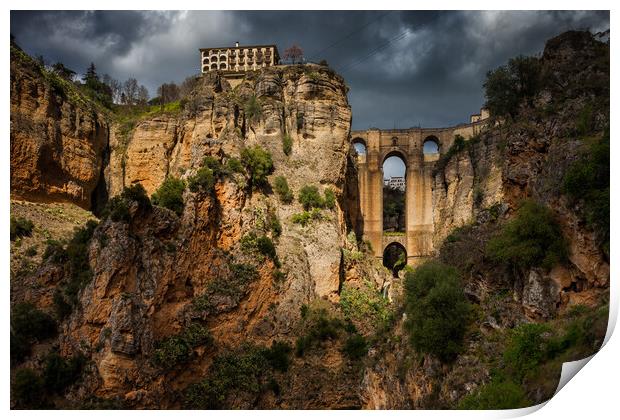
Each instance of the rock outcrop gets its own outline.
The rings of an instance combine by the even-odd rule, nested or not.
[[[17,47],[11,46],[11,131],[10,135],[11,153],[11,195],[15,198],[46,202],[71,202],[89,210],[92,204],[92,196],[100,180],[103,167],[104,155],[108,142],[108,124],[103,114],[94,103],[79,92],[76,87],[43,69]]]

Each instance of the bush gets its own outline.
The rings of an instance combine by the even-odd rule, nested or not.
[[[59,240],[47,239],[46,242],[46,247],[42,257],[44,261],[48,260],[53,263],[57,264],[66,261],[67,257],[63,244]]]
[[[268,217],[268,221],[269,227],[274,237],[278,237],[281,235],[282,231],[282,226],[278,217],[275,213],[270,213]]]
[[[244,169],[242,164],[240,160],[236,158],[232,157],[227,160],[226,166],[227,164],[227,169],[232,173],[244,173]]]
[[[199,324],[193,323],[177,335],[164,339],[157,344],[152,357],[153,364],[165,369],[169,369],[177,365],[190,359],[193,354],[193,348],[202,345],[209,345],[214,341],[208,329]]]
[[[510,340],[504,352],[503,358],[508,370],[521,380],[528,373],[533,371],[543,363],[548,357],[548,344],[545,335],[550,332],[550,328],[543,324],[524,324],[512,330]]]
[[[37,247],[33,245],[34,246],[29,247],[25,252],[25,255],[29,257],[34,257],[37,253]]]
[[[252,187],[259,187],[267,184],[267,176],[274,170],[271,154],[258,145],[253,147],[243,149],[241,153],[241,161],[250,176],[250,179]]]
[[[10,221],[10,240],[13,241],[19,238],[26,236],[31,236],[34,228],[34,224],[31,220],[20,217],[15,218],[11,216]]]
[[[270,258],[274,263],[279,268],[279,262],[275,247],[271,239],[265,235],[257,236],[255,233],[251,232],[241,238],[241,247],[246,250],[259,253]]]
[[[292,192],[289,187],[287,180],[284,176],[277,176],[274,181],[274,189],[277,194],[282,202],[286,204],[290,204],[293,200],[294,197]]]
[[[198,190],[209,191],[212,189],[215,184],[215,177],[212,169],[208,167],[204,166],[199,168],[195,175],[188,179],[188,184],[190,191],[195,192],[193,193],[200,191]]]
[[[289,355],[291,353],[292,349],[288,343],[280,341],[274,341],[269,349],[264,350],[263,354],[265,358],[273,369],[283,372],[287,371],[290,364],[290,360]]]
[[[535,266],[539,266],[549,269],[554,265],[565,261],[567,257],[567,248],[559,225],[548,208],[533,201],[525,201],[518,210],[515,218],[507,223],[499,234],[488,242],[486,248],[487,254],[495,261],[525,270]]]
[[[50,353],[46,358],[43,376],[45,387],[50,392],[62,394],[66,388],[76,382],[80,377],[86,361],[85,357],[80,354],[73,356],[69,359],[65,359],[56,353]]]
[[[108,203],[102,213],[102,219],[108,217],[114,222],[130,222],[131,218],[129,211],[130,206],[132,202],[137,202],[139,211],[147,211],[151,209],[151,202],[143,186],[139,182],[129,187],[125,187],[120,195],[113,197]]]
[[[230,351],[215,358],[207,376],[204,380],[187,388],[184,393],[184,407],[194,409],[213,409],[228,408],[228,398],[230,394],[238,398],[244,395],[256,396],[261,392],[264,372],[268,369],[269,363],[262,348],[247,345],[235,351]],[[232,408],[239,408],[234,406]]]
[[[11,330],[10,337],[10,355],[11,365],[13,365],[22,362],[25,358],[29,356],[31,352],[31,344],[28,338],[22,335],[15,334]]]
[[[344,324],[340,319],[330,317],[325,309],[316,310],[311,312],[306,309],[306,313],[303,317],[304,310],[302,305],[302,317],[305,321],[304,330],[306,333],[298,338],[296,342],[296,356],[302,357],[305,351],[316,343],[331,339],[335,339],[339,336],[340,330],[344,328]]]
[[[172,176],[168,176],[156,192],[151,197],[153,204],[167,208],[173,211],[178,215],[182,215],[184,207],[183,197],[183,193],[185,189],[185,182]]]
[[[67,302],[64,295],[61,291],[57,289],[54,294],[53,299],[53,303],[56,314],[61,321],[71,314],[72,310],[71,304]]]
[[[313,209],[310,211],[305,211],[301,213],[292,214],[291,221],[296,224],[299,224],[305,227],[311,222],[317,220],[322,220],[321,210],[317,209]]]
[[[283,151],[288,157],[292,152],[292,148],[293,142],[291,137],[287,134],[285,134],[282,139],[282,143]]]
[[[462,349],[462,345],[465,332],[470,320],[471,309],[460,284],[458,273],[456,269],[435,261],[428,261],[412,271],[408,271],[405,276],[406,306],[408,317],[406,327],[410,334],[412,344],[419,351],[435,355],[444,361],[452,360]]]
[[[348,357],[355,360],[364,357],[367,353],[368,349],[368,345],[366,339],[362,335],[358,334],[354,334],[348,337],[342,350]]]
[[[334,209],[336,206],[336,199],[335,194],[332,189],[328,188],[324,191],[325,200],[324,198],[324,207],[328,209]]]
[[[340,306],[346,318],[355,321],[363,323],[370,323],[377,328],[387,323],[391,317],[391,313],[389,309],[389,301],[383,297],[380,291],[376,290],[370,282],[366,281],[359,289],[352,287],[347,284],[343,285],[340,297]]]
[[[32,303],[26,302],[16,304],[11,313],[11,329],[14,334],[29,339],[43,340],[55,336],[57,331],[57,326],[55,320],[49,315],[35,307]]]
[[[304,186],[299,192],[298,200],[306,211],[310,210],[314,208],[321,208],[324,206],[324,202],[316,186]]]
[[[89,256],[89,245],[98,223],[90,219],[84,228],[76,229],[72,238],[67,245],[65,252],[67,261],[69,266],[70,275],[68,280],[64,285],[64,293],[73,306],[77,305],[79,291],[83,289],[92,279],[92,271],[90,267]]]
[[[573,200],[582,202],[586,224],[596,232],[599,245],[609,257],[610,225],[610,153],[609,134],[607,130],[604,135],[595,142],[590,145],[589,152],[570,166],[564,176],[563,181],[563,192]]]
[[[527,398],[522,387],[509,380],[503,380],[493,379],[491,382],[483,386],[478,390],[472,394],[465,396],[458,404],[458,409],[471,410],[489,410],[512,409],[526,407],[532,404]]]
[[[23,368],[16,371],[11,389],[11,397],[16,403],[18,407],[31,409],[42,408],[44,401],[44,385],[43,381],[34,370],[27,368]]]

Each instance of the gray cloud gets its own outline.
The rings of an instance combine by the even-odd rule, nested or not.
[[[590,29],[596,32],[609,28],[609,13],[605,11],[486,11],[479,12],[388,11],[271,11],[239,12],[223,11],[163,12],[125,11],[11,11],[11,32],[22,47],[32,55],[42,55],[51,62],[60,61],[81,73],[92,60],[101,72],[122,80],[134,76],[153,93],[158,85],[169,80],[179,81],[199,71],[198,48],[231,44],[239,40],[242,44],[275,43],[282,50],[294,43],[303,47],[308,57],[316,61],[325,57],[333,68],[344,76],[350,88],[349,98],[353,109],[353,128],[384,127],[443,126],[465,122],[483,103],[482,83],[488,70],[519,54],[529,55],[541,53],[546,40],[568,29]],[[388,44],[382,51],[376,48]]]

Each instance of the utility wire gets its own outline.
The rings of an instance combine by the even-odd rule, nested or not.
[[[392,38],[383,44],[370,51],[367,55],[346,65],[339,70],[339,73],[342,73],[355,67],[378,53],[386,48],[390,45],[405,38],[410,34],[409,29],[405,30],[405,31],[393,38]]]
[[[317,52],[308,56],[312,59],[318,59],[319,54],[321,54],[346,40],[350,38],[354,35],[390,13],[393,13],[393,11],[388,11],[381,14],[377,17],[371,20],[362,26],[356,29],[348,34],[344,37],[331,44],[325,48]]]

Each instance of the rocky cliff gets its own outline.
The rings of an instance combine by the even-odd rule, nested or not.
[[[609,122],[608,46],[583,33],[567,33],[549,42],[540,61],[548,81],[531,104],[524,104],[514,121],[498,120],[469,142],[458,142],[435,164],[433,193],[436,260],[453,265],[472,309],[461,352],[449,362],[417,350],[408,333],[403,281],[381,266],[361,237],[355,161],[348,143],[351,117],[344,80],[325,66],[282,66],[251,72],[234,89],[220,73],[206,74],[179,107],[109,115],[109,123],[93,108],[90,121],[77,97],[57,98],[37,66],[12,63],[12,194],[21,198],[75,201],[88,208],[93,191],[104,189],[110,199],[98,225],[90,224],[66,243],[49,242],[40,266],[12,278],[12,301],[30,300],[58,323],[58,336],[27,337],[30,348],[12,362],[13,372],[27,369],[48,372],[50,352],[70,361],[83,356],[83,367],[71,383],[43,392],[42,406],[102,408],[453,408],[492,383],[492,376],[505,365],[503,355],[518,326],[544,321],[552,332],[589,329],[587,337],[556,343],[555,354],[539,365],[546,378],[531,374],[518,380],[525,396],[514,404],[542,402],[554,392],[562,360],[587,356],[599,346],[606,320],[603,310],[609,285],[609,259],[601,235],[587,221],[580,203],[563,191],[564,175],[581,157],[588,141],[600,138]],[[569,245],[568,261],[549,268],[510,271],[487,258],[486,244],[506,225],[526,197],[551,208]],[[176,211],[152,204],[149,198],[168,178],[183,179],[182,207]],[[256,146],[268,152],[274,165],[263,184],[257,184],[242,153]],[[50,147],[57,162],[67,162],[65,152],[80,154],[79,167],[64,163],[44,172],[38,162]],[[323,204],[306,211],[298,200],[302,187],[315,187]],[[284,176],[295,199],[290,201],[277,192],[277,178]],[[19,121],[42,115],[50,128],[43,130]],[[330,190],[336,196],[333,205],[325,205]],[[71,131],[58,122],[74,122]],[[80,195],[68,186],[81,185]],[[13,397],[15,406],[29,405]]]
[[[101,108],[70,83],[44,69],[17,47],[11,45],[11,102],[10,106],[11,118],[10,142],[11,146],[11,197],[48,202],[58,201],[73,202],[88,210],[91,206],[93,193],[97,186],[103,169],[104,153],[108,143],[108,124]]]

